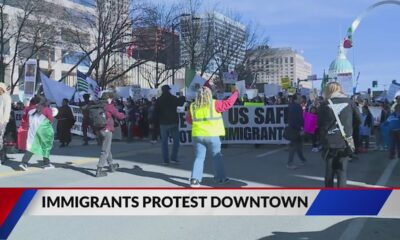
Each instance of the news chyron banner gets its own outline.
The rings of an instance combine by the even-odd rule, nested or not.
[[[283,137],[283,131],[288,123],[288,105],[268,105],[261,107],[235,106],[223,113],[223,118],[226,135],[221,138],[223,144],[285,144],[288,142]],[[183,144],[192,144],[191,127],[186,120],[187,112],[179,113],[179,118],[180,142]]]
[[[0,239],[6,239],[13,229],[23,214],[33,216],[363,216],[400,217],[400,189],[345,189],[341,190],[317,189],[230,189],[209,189],[205,188],[197,189],[184,188],[166,189],[161,188],[133,189],[17,189],[0,189]]]

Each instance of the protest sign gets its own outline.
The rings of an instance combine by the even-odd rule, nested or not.
[[[131,87],[129,86],[125,86],[121,87],[116,87],[116,92],[119,97],[124,98],[129,98],[130,96],[130,91]]]
[[[280,91],[281,93],[281,87],[277,84],[264,84],[264,95],[267,97],[277,96]]]
[[[289,89],[291,85],[290,83],[290,79],[288,77],[285,77],[281,78],[281,84],[282,88],[287,90]]]
[[[23,111],[21,110],[17,110],[15,111],[14,112],[14,117],[16,125],[17,130],[20,125],[22,120]]]
[[[391,83],[391,84],[387,92],[387,95],[386,96],[389,101],[393,101],[396,95],[396,94],[400,93],[400,84],[396,83]]]
[[[258,89],[246,89],[246,92],[248,99],[252,99],[256,97],[257,97],[258,93]]]
[[[238,75],[237,73],[232,71],[233,72],[224,72],[223,75],[223,83],[226,84],[232,84],[236,83],[238,79]]]
[[[25,65],[24,76],[24,94],[25,98],[30,98],[34,96],[35,94],[36,77],[37,71],[37,61],[34,59],[28,59]]]
[[[198,90],[199,89],[206,83],[206,80],[201,77],[197,75],[193,78],[193,79],[186,92],[186,96],[187,100],[190,100],[195,98]]]
[[[129,94],[132,99],[136,101],[137,100],[141,99],[143,97],[141,93],[141,88],[136,86],[131,86],[130,89],[130,94]]]
[[[223,144],[286,144],[287,142],[282,136],[284,129],[288,122],[288,109],[287,105],[278,105],[274,106],[251,107],[239,106],[235,106],[228,111],[223,113],[223,117],[226,134],[227,135],[221,138]],[[191,129],[191,125],[186,122],[186,113],[179,113],[179,127],[181,144],[191,144],[192,140]]]
[[[349,96],[353,95],[353,85],[352,74],[350,73],[348,74],[338,74],[337,77],[337,81],[342,87],[344,93]]]
[[[74,134],[78,135],[83,136],[82,128],[83,116],[81,110],[79,106],[69,105],[70,109],[71,108],[73,115],[75,119],[75,123],[71,130],[71,133]],[[92,129],[89,126],[87,136],[90,138],[96,138],[95,134],[94,134]]]
[[[245,93],[246,95],[246,91],[245,80],[242,80],[235,83],[237,84],[235,84],[237,91],[238,89],[239,95],[242,97]]]

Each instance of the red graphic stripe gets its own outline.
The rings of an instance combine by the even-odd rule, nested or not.
[[[7,218],[22,194],[24,190],[25,189],[1,189],[0,194],[0,227],[2,226],[4,222]]]

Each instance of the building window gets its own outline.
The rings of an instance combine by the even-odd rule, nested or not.
[[[292,57],[290,57],[290,63],[294,63],[294,58]],[[291,66],[293,66],[292,64]]]
[[[70,64],[75,65],[81,58],[85,56],[85,53],[81,52],[68,51],[64,50],[62,52],[62,63]],[[90,61],[88,57],[84,57],[86,58],[78,65],[89,67],[90,65]]]
[[[64,81],[65,84],[72,87],[76,85],[77,80],[76,79],[76,73],[70,73],[69,75],[65,77],[63,81]],[[63,71],[62,74],[62,76],[65,76],[66,73],[68,73]]]

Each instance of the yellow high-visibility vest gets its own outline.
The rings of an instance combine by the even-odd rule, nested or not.
[[[197,137],[206,137],[221,136],[225,136],[225,129],[223,121],[222,114],[217,112],[215,109],[215,100],[211,100],[211,105],[199,108],[195,108],[193,103],[190,106],[190,111],[192,118],[192,136]]]

